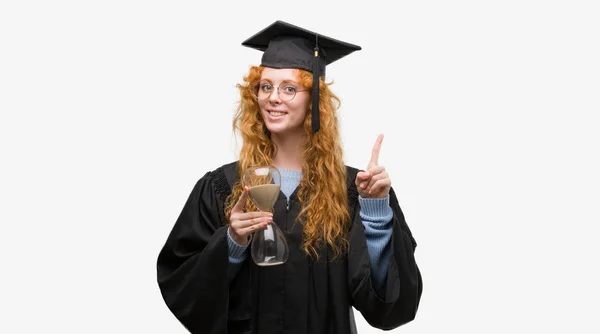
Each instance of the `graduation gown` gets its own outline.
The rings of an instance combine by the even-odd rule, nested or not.
[[[175,224],[158,256],[157,265],[157,280],[165,303],[178,320],[193,334],[208,333],[300,334],[357,333],[351,306],[355,307],[372,327],[386,330],[393,329],[414,319],[422,293],[422,278],[414,257],[416,243],[406,223],[393,189],[390,190],[390,205],[393,211],[393,235],[390,242],[392,253],[387,273],[384,295],[378,296],[373,287],[365,233],[359,213],[358,192],[354,184],[357,168],[347,167],[349,208],[353,224],[348,234],[350,245],[348,253],[333,260],[331,250],[326,247],[319,249],[321,259],[317,262],[302,251],[302,225],[296,218],[301,210],[296,191],[290,196],[289,204],[284,194],[280,193],[274,208],[274,221],[283,231],[288,243],[289,257],[284,265],[262,267],[255,265],[249,253],[237,274],[230,282],[227,278],[229,264],[226,219],[223,212],[225,200],[238,177],[236,161],[207,173],[196,183]]]

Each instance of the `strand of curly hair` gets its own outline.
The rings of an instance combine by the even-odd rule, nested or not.
[[[302,247],[306,254],[318,259],[319,255],[318,249],[328,245],[333,252],[334,258],[344,254],[349,246],[346,236],[350,226],[350,216],[348,210],[346,182],[346,169],[344,165],[336,112],[340,105],[340,99],[327,87],[332,83],[326,84],[320,77],[320,101],[319,105],[320,115],[320,129],[315,135],[311,131],[311,111],[308,111],[304,123],[305,132],[302,173],[303,177],[299,184],[298,197],[302,210],[297,218],[305,223],[303,227],[304,241]],[[252,66],[247,76],[243,78],[244,84],[237,84],[241,98],[233,122],[234,133],[239,131],[243,142],[238,163],[239,175],[242,175],[247,168],[260,165],[271,165],[277,150],[270,138],[270,134],[261,116],[257,100],[252,91],[253,85],[260,79],[263,68]],[[243,189],[241,183],[237,182],[226,202],[225,215],[229,216]],[[297,69],[300,83],[310,91],[312,87],[312,73]],[[249,200],[245,210],[257,210]]]

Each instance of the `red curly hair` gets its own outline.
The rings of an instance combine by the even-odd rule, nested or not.
[[[346,172],[339,134],[337,114],[341,100],[327,87],[332,83],[326,84],[321,77],[319,81],[320,101],[319,105],[320,117],[320,129],[316,134],[312,134],[310,105],[304,121],[305,136],[303,154],[302,179],[299,184],[298,197],[302,208],[298,219],[304,222],[303,230],[304,240],[302,247],[306,253],[318,259],[318,248],[328,245],[333,252],[334,257],[340,256],[347,250],[348,242],[345,237],[350,226],[347,198]],[[262,118],[257,100],[252,91],[253,83],[260,80],[263,67],[252,66],[247,76],[243,78],[244,84],[237,84],[241,98],[233,122],[233,129],[241,134],[243,142],[238,165],[240,176],[250,167],[260,165],[271,165],[276,149],[270,138],[270,134]],[[242,192],[243,186],[239,182],[234,185],[232,193],[227,200],[225,211],[227,218]],[[311,73],[297,68],[299,82],[311,92],[313,77]],[[254,210],[253,204],[247,203],[247,210]]]

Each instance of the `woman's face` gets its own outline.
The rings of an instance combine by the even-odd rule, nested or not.
[[[303,126],[310,102],[310,92],[303,86],[299,83],[298,72],[293,69],[276,69],[267,67],[263,69],[260,82],[258,89],[258,102],[261,114],[269,131],[273,134],[284,135],[284,134],[303,133]]]

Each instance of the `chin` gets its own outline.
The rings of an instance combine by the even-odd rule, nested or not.
[[[284,126],[279,125],[267,124],[266,126],[270,133],[275,134],[281,134],[286,132],[286,127]]]
[[[290,134],[294,134],[294,135],[305,132],[302,126],[292,127],[291,128],[289,124],[272,124],[266,123],[266,127],[272,135],[273,134],[283,135]]]

